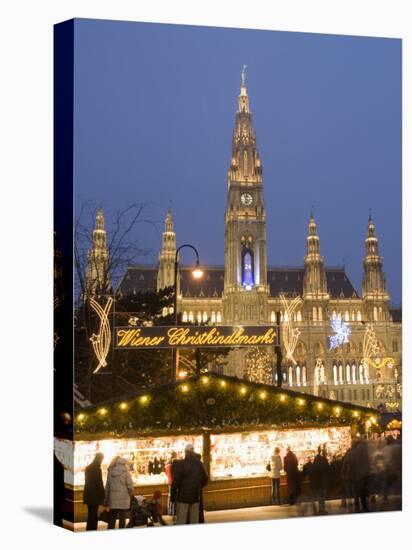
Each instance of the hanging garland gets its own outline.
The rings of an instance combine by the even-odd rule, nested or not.
[[[100,434],[105,433],[120,435],[130,432],[148,433],[155,431],[184,431],[199,430],[203,428],[218,429],[255,427],[268,425],[286,428],[307,426],[324,427],[335,425],[348,425],[368,422],[372,425],[377,425],[378,412],[373,409],[361,407],[282,389],[273,386],[248,382],[225,376],[208,374],[198,377],[161,387],[146,393],[140,393],[122,401],[111,401],[100,406],[83,409],[76,417],[76,433]]]

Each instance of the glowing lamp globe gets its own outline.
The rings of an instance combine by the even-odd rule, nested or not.
[[[202,278],[204,273],[202,269],[198,266],[196,266],[196,267],[192,272],[192,274],[193,278],[198,279]]]

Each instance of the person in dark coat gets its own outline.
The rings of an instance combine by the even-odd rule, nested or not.
[[[86,530],[97,530],[98,524],[98,506],[104,503],[105,491],[102,476],[101,466],[104,456],[102,453],[97,453],[94,458],[94,460],[85,468],[85,480],[83,502],[88,506],[88,513]]]
[[[350,455],[351,469],[353,477],[355,503],[355,512],[368,512],[369,510],[367,501],[368,493],[368,486],[370,471],[370,467],[369,452],[367,443],[363,438],[355,442]]]
[[[200,499],[201,489],[206,485],[208,478],[203,463],[195,456],[193,444],[188,444],[185,448],[185,459],[176,461],[173,466],[173,477],[171,489],[171,501],[176,503],[176,524],[186,524],[188,520],[189,524],[199,523],[200,511]]]
[[[287,475],[287,486],[289,502],[291,505],[295,504],[297,499],[300,494],[300,476],[298,468],[298,461],[296,456],[291,449],[289,445],[287,448],[287,452],[284,458],[284,466],[283,468]]]
[[[318,514],[326,514],[325,503],[329,478],[329,464],[326,455],[326,449],[319,446],[318,449],[318,453],[314,460],[312,474],[314,491],[317,497],[318,503]]]
[[[352,448],[349,448],[346,452],[342,460],[341,475],[343,491],[343,497],[341,503],[341,508],[345,508],[351,504],[351,500],[354,494],[353,485],[352,458],[351,458]]]

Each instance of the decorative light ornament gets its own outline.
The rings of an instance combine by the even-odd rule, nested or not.
[[[103,408],[102,408],[98,410],[98,414],[101,416],[105,416],[107,413],[107,409]]]
[[[119,405],[119,406],[122,411],[123,409],[123,411],[127,409],[128,407],[127,403],[123,402]]]
[[[385,368],[383,367],[393,368],[394,360],[392,357],[382,357],[381,349],[372,325],[368,324],[366,328],[363,340],[363,347],[361,365],[364,370],[364,377],[367,384],[369,381],[369,366],[371,366],[378,370]]]
[[[334,335],[329,337],[329,348],[330,350],[338,348],[341,344],[349,343],[349,338],[351,331],[349,327],[348,323],[339,318],[336,317],[332,319],[331,324],[332,330],[334,331]]]
[[[302,301],[300,297],[295,298],[289,302],[286,299],[284,294],[280,294],[280,298],[284,310],[283,315],[282,336],[286,354],[286,360],[291,361],[295,366],[297,363],[293,356],[300,334],[299,329],[293,327],[293,314]]]
[[[267,384],[272,384],[272,366],[270,358],[265,349],[254,347],[246,354],[246,365],[245,374],[247,379],[252,382]]]
[[[106,367],[107,363],[106,359],[110,348],[111,334],[110,324],[108,316],[113,302],[113,298],[109,297],[104,308],[102,308],[98,302],[94,298],[90,298],[90,304],[92,308],[96,313],[100,320],[99,334],[92,334],[90,340],[92,344],[94,352],[99,362],[96,368],[93,372],[94,373],[98,372],[102,367]]]
[[[149,397],[148,395],[145,395],[141,396],[139,400],[141,404],[145,404],[149,401]]]

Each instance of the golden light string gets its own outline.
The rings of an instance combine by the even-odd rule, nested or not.
[[[360,420],[362,416],[361,412],[351,407],[331,406],[318,400],[309,400],[299,397],[292,397],[297,405],[300,409],[313,406],[320,411],[326,409],[332,415],[336,417],[340,417],[345,413],[351,413],[353,418]],[[281,403],[286,403],[287,399],[291,397],[285,394],[272,393],[256,388],[257,394],[261,400],[266,401],[269,396],[278,397]],[[138,400],[142,406],[146,404],[152,399],[148,393],[138,397]],[[130,403],[123,401],[116,406],[124,412],[130,408]],[[103,407],[98,409],[95,414],[104,418],[108,413],[108,409]],[[249,389],[243,385],[239,387],[236,383],[235,388],[238,388],[240,395],[246,395]],[[182,384],[178,386],[183,393],[190,393],[190,386],[187,384]],[[83,412],[77,415],[78,422],[85,423],[87,416]],[[376,416],[369,416],[366,422],[369,422],[370,425],[376,425],[377,421]],[[201,378],[202,384],[208,384],[210,380],[208,377]],[[224,380],[219,380],[220,386],[226,387],[228,383]],[[267,402],[269,407],[271,402]]]
[[[106,367],[107,363],[106,359],[110,348],[111,334],[109,318],[109,313],[113,302],[113,298],[109,297],[104,308],[102,308],[98,302],[94,298],[90,298],[90,304],[92,308],[96,313],[100,320],[99,334],[92,334],[90,340],[92,344],[94,352],[99,362],[93,373],[98,372],[102,368]]]

